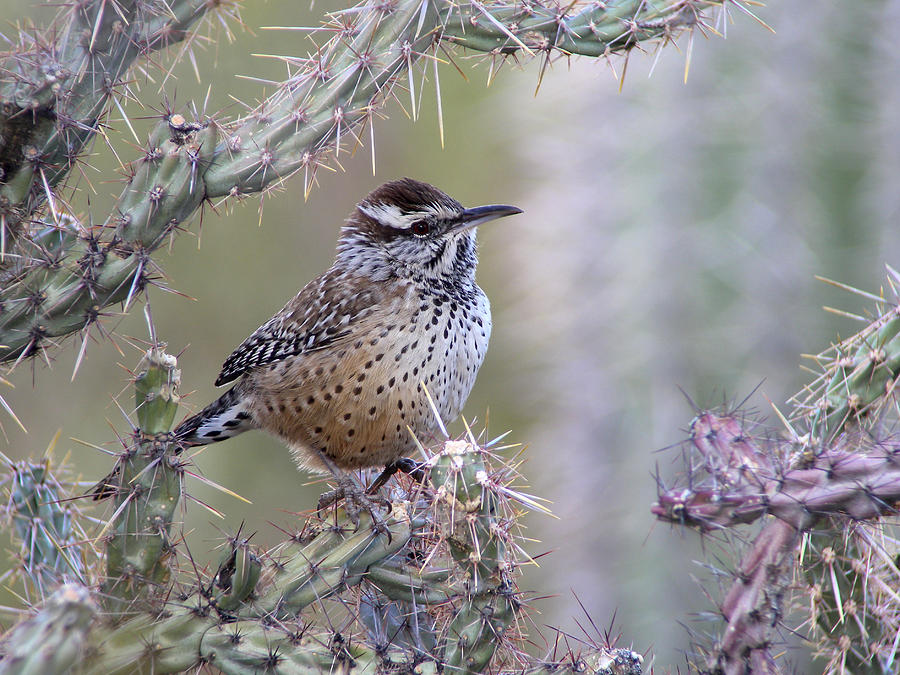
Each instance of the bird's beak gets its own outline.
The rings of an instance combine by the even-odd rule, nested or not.
[[[460,233],[466,231],[486,222],[508,216],[523,213],[522,209],[508,205],[486,205],[465,209],[462,213],[457,221],[452,228],[451,231],[455,233]]]

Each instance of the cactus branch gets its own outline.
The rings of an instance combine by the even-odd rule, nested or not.
[[[15,626],[3,639],[3,657],[0,661],[0,675],[62,675],[72,672],[72,666],[83,658],[87,637],[98,610],[88,588],[74,584],[67,584],[59,587],[56,591],[33,616]]]
[[[771,647],[773,632],[787,614],[782,605],[791,597],[785,580],[797,564],[806,583],[807,596],[794,604],[810,617],[804,622],[828,673],[856,672],[877,675],[894,671],[898,647],[896,637],[900,621],[900,601],[894,589],[900,576],[895,557],[897,546],[888,516],[895,516],[900,498],[900,449],[895,432],[897,411],[896,380],[900,373],[898,305],[881,297],[877,304],[875,317],[864,329],[814,357],[823,372],[793,400],[794,412],[786,425],[790,436],[753,426],[739,413],[701,412],[693,422],[686,456],[689,473],[675,486],[662,486],[652,512],[661,520],[697,528],[705,534],[760,521],[763,529],[746,548],[734,575],[734,582],[718,610],[727,623],[722,637],[711,647],[699,647],[707,670],[730,673],[776,672]],[[898,297],[900,276],[890,269],[888,283]]]
[[[21,567],[27,580],[26,591],[42,599],[62,583],[68,581],[85,582],[85,571],[81,548],[76,542],[86,538],[73,516],[72,508],[64,501],[64,489],[51,473],[48,459],[38,465],[25,462],[11,466],[9,476],[11,480],[8,511],[15,533],[21,544]]]
[[[842,514],[858,520],[871,519],[896,512],[894,504],[900,501],[900,445],[891,437],[860,452],[861,439],[841,439],[844,444],[854,440],[855,447],[848,449],[837,443],[820,448],[809,461],[795,468],[784,469],[773,465],[757,442],[738,417],[707,412],[698,416],[692,424],[691,440],[708,465],[728,467],[726,472],[718,472],[718,480],[706,482],[694,476],[689,489],[672,489],[661,492],[652,512],[660,519],[696,527],[706,531],[752,522],[767,515],[772,515],[800,530],[809,530],[823,517],[830,514]]]
[[[674,34],[677,30],[702,23],[701,9],[720,2],[671,2],[667,0],[648,2],[630,0],[571,6],[567,9],[550,5],[532,4],[485,4],[475,0],[460,5],[448,15],[443,27],[443,36],[451,44],[482,52],[509,54],[523,51],[527,54],[557,52],[562,54],[601,57],[626,50],[648,40]]]
[[[53,199],[52,190],[68,175],[87,143],[98,131],[112,99],[123,94],[125,77],[135,60],[185,39],[188,30],[213,5],[205,0],[175,0],[162,4],[128,0],[72,2],[63,9],[46,31],[30,35],[21,30],[17,46],[0,59],[0,226],[4,231],[4,251],[8,251],[24,224],[47,199]]]
[[[170,576],[168,560],[172,552],[170,533],[173,515],[181,495],[181,462],[167,434],[176,414],[179,398],[176,391],[180,378],[175,359],[156,347],[148,351],[138,368],[135,378],[136,410],[139,426],[134,433],[134,444],[121,456],[111,479],[107,479],[104,488],[114,491],[116,508],[111,523],[113,531],[107,542],[107,577],[103,587],[106,607],[123,613],[126,606],[134,611],[141,600],[156,601],[162,596]],[[116,479],[121,485],[112,485]]]
[[[172,514],[181,495],[182,459],[167,435],[178,406],[176,361],[156,346],[148,351],[135,372],[136,423],[132,441],[101,488],[115,494],[112,534],[106,540],[107,575],[95,591],[83,586],[65,586],[0,640],[0,673],[114,675],[138,672],[171,673],[195,670],[208,663],[226,674],[270,673],[324,675],[340,670],[348,675],[401,671],[435,675],[450,671],[473,675],[491,669],[500,670],[512,655],[518,672],[534,675],[589,673],[593,675],[640,675],[642,658],[636,653],[608,645],[586,644],[582,652],[546,662],[531,661],[512,645],[519,636],[512,627],[523,606],[517,587],[512,528],[518,514],[509,501],[518,495],[501,481],[513,471],[491,472],[488,453],[473,443],[447,441],[429,461],[431,485],[398,486],[383,528],[376,528],[370,514],[362,513],[356,528],[341,507],[325,520],[311,517],[301,531],[268,552],[257,551],[240,534],[229,539],[212,574],[192,564],[179,570],[179,556],[190,557],[173,536]]]

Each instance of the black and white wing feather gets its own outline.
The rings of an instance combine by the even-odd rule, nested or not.
[[[361,278],[342,275],[331,270],[306,285],[283,309],[261,326],[236,349],[225,362],[215,382],[216,386],[227,384],[254,368],[280,361],[289,357],[328,347],[350,338],[356,331],[356,326],[377,308],[378,295],[370,289],[361,288],[364,284]]]

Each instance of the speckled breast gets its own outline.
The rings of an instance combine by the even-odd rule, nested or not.
[[[288,358],[271,367],[249,373],[241,386],[252,392],[252,414],[258,426],[281,438],[291,447],[299,464],[311,470],[326,471],[311,448],[320,449],[342,469],[382,466],[417,450],[411,432],[425,444],[432,442],[439,427],[423,387],[427,388],[444,423],[449,423],[459,415],[472,388],[487,349],[491,329],[490,308],[486,295],[476,286],[458,296],[423,290],[410,283],[376,314],[368,317],[364,325],[354,326],[352,335],[338,346]]]

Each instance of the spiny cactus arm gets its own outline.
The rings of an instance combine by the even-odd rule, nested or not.
[[[139,163],[117,206],[112,238],[103,237],[101,227],[96,232],[74,229],[66,233],[66,254],[62,260],[50,259],[7,282],[0,290],[0,360],[20,359],[33,354],[54,337],[66,335],[89,326],[99,319],[104,308],[117,302],[128,304],[152,279],[155,268],[150,254],[169,233],[198,208],[204,197],[201,179],[216,146],[217,127],[212,124],[187,128],[186,122],[179,115],[172,115],[159,125],[151,137],[144,157]]]
[[[457,593],[448,582],[450,573],[445,571],[425,572],[411,568],[407,565],[399,565],[392,559],[370,566],[365,579],[391,600],[424,606],[445,602]]]
[[[360,583],[369,567],[392,557],[408,543],[411,523],[402,513],[402,503],[387,523],[389,533],[375,532],[368,514],[361,514],[359,530],[355,531],[342,511],[334,524],[285,543],[273,553],[262,557],[261,575],[244,577],[245,582],[238,591],[235,585],[236,564],[223,564],[212,584],[177,599],[171,595],[165,607],[157,614],[139,607],[140,613],[117,625],[92,632],[90,646],[81,667],[84,673],[131,673],[139,663],[152,664],[153,673],[177,673],[204,663],[213,663],[227,673],[256,672],[267,663],[293,664],[305,670],[271,670],[275,672],[328,673],[335,655],[330,649],[335,632],[311,626],[305,636],[299,619],[301,610]],[[243,543],[237,543],[230,553],[247,551]],[[223,567],[232,569],[224,581]]]
[[[764,455],[761,444],[738,416],[704,412],[692,422],[691,439],[708,465],[729,467],[727,474],[720,472],[717,481],[705,481],[698,475],[693,478],[688,489],[677,487],[661,491],[651,511],[661,520],[692,526],[707,531],[753,522],[767,515],[772,515],[801,530],[808,530],[827,514],[844,515],[856,520],[867,520],[895,512],[894,504],[900,499],[900,446],[893,440],[863,443],[861,439],[850,439],[853,444],[848,450],[846,439],[838,439],[809,457],[807,462],[797,468],[781,469],[762,459]],[[735,449],[751,449],[750,453],[736,453]]]
[[[97,612],[97,608],[88,589],[80,585],[69,584],[59,587],[35,615],[20,623],[5,635],[0,647],[0,675],[63,675],[71,672],[72,665],[80,660],[90,628]]]
[[[397,649],[381,650],[345,639],[339,634],[320,636],[273,636],[273,631],[261,629],[258,624],[239,623],[233,626],[224,626],[206,634],[201,648],[205,661],[214,665],[228,675],[255,675],[261,672],[270,672],[282,675],[326,675],[339,671],[348,675],[374,675],[387,672],[410,672],[419,675],[439,675],[442,671],[436,661],[418,656],[414,653]],[[546,663],[516,671],[497,671],[509,675],[641,675],[642,656],[628,650],[597,648],[567,660]]]
[[[16,536],[21,544],[21,568],[25,573],[28,594],[43,599],[65,580],[86,582],[81,547],[77,542],[86,538],[78,529],[78,524],[73,521],[71,506],[63,498],[64,492],[50,471],[49,460],[41,464],[22,463],[11,466],[8,478],[10,485],[10,498],[8,502],[8,511]]]
[[[754,437],[745,420],[735,415],[705,412],[698,415],[691,424],[690,440],[699,459],[694,474],[687,479],[688,486],[662,490],[652,511],[660,520],[696,526],[704,532],[751,521],[763,516],[779,483],[776,454]],[[773,636],[783,614],[784,594],[794,562],[793,556],[802,526],[808,527],[813,521],[801,500],[792,512],[784,508],[780,520],[771,520],[745,549],[738,567],[732,575],[735,580],[718,609],[718,614],[726,621],[722,637],[709,646],[697,644],[696,648],[703,663],[696,666],[699,671],[739,675],[746,673],[778,673],[773,648]],[[731,511],[733,519],[711,517],[719,495],[725,505],[715,515]],[[798,512],[802,516],[800,525],[793,523]]]
[[[72,169],[87,143],[97,132],[111,99],[121,95],[125,76],[136,59],[185,39],[188,29],[214,5],[206,0],[172,0],[165,3],[149,3],[136,0],[89,0],[68,4],[43,33],[32,35],[20,30],[18,44],[0,60],[0,227],[7,229],[6,250],[19,227],[47,197],[47,190],[52,190]]]
[[[881,519],[895,514],[900,494],[900,448],[894,435],[884,435],[898,413],[895,391],[900,355],[900,311],[895,303],[879,301],[875,319],[860,332],[814,357],[824,372],[792,400],[795,408],[788,425],[791,441],[777,440],[782,435],[771,430],[755,430],[737,413],[700,413],[691,426],[692,466],[686,485],[662,488],[653,512],[661,519],[710,532],[774,516],[744,552],[735,581],[718,611],[728,621],[724,635],[714,646],[700,649],[707,667],[727,672],[743,672],[742,654],[758,654],[761,673],[771,670],[771,649],[762,648],[770,639],[770,626],[780,623],[788,569],[798,563],[808,582],[808,596],[796,602],[796,608],[808,612],[816,655],[827,661],[825,672],[885,673],[893,670],[897,652],[895,637],[900,629],[900,603],[894,590],[899,576],[893,556],[895,547]],[[888,283],[896,295],[900,277],[891,270]]]
[[[598,3],[570,18],[557,6],[508,7],[486,6],[478,2],[423,3],[413,0],[368,9],[357,23],[335,25],[352,37],[344,42],[334,41],[309,60],[304,73],[282,84],[282,90],[244,120],[226,141],[227,158],[218,156],[204,178],[210,198],[257,191],[305,167],[315,167],[317,153],[333,144],[338,154],[343,134],[353,137],[353,128],[368,120],[374,107],[382,105],[396,77],[442,40],[483,51],[492,51],[518,39],[511,37],[520,31],[527,39],[554,33],[548,45],[540,47],[545,53],[556,50],[595,56],[625,50],[640,41],[659,36],[665,30],[688,24],[678,18],[692,15],[708,2],[644,2],[638,1]],[[669,15],[673,16],[671,24],[662,23],[639,34],[645,22]]]
[[[256,599],[252,599],[246,608],[237,612],[240,616],[264,617],[294,616],[304,608],[349,586],[357,585],[371,566],[392,556],[403,548],[411,536],[410,522],[401,505],[396,505],[387,523],[388,533],[374,533],[370,515],[362,514],[358,531],[347,525],[344,514],[340,524],[319,535],[310,544],[301,547],[292,543],[276,554],[278,559],[284,558],[284,562],[273,565],[275,573],[271,586]]]
[[[158,347],[152,347],[139,364],[135,378],[136,414],[139,426],[134,433],[133,445],[123,453],[111,478],[107,480],[105,488],[115,492],[115,510],[110,522],[113,531],[107,540],[107,575],[103,586],[106,609],[123,614],[137,606],[139,600],[154,602],[164,595],[170,572],[167,562],[171,552],[170,531],[173,515],[181,495],[181,462],[168,434],[178,406],[177,388],[180,378],[176,360]]]
[[[210,586],[168,602],[163,613],[153,621],[143,614],[100,633],[85,663],[87,673],[125,673],[138,662],[151,663],[155,673],[173,672],[209,662],[227,673],[250,673],[264,668],[272,672],[318,674],[332,671],[335,667],[367,673],[382,672],[386,664],[411,666],[424,663],[469,673],[480,672],[489,663],[518,607],[506,575],[512,564],[498,553],[507,549],[494,542],[504,529],[480,450],[466,443],[448,443],[436,458],[432,474],[439,506],[417,506],[439,520],[408,516],[409,502],[394,502],[385,533],[374,529],[369,515],[362,513],[358,530],[349,526],[345,512],[338,510],[334,524],[323,523],[283,544],[272,553],[258,557],[262,569],[255,582],[250,571],[254,563],[244,542],[233,542]],[[300,613],[364,582],[403,601],[412,595],[426,607],[442,607],[451,612],[432,653],[399,643],[379,646],[348,625],[342,631],[307,624]],[[427,568],[418,573],[402,563],[413,540],[413,526],[426,530],[415,535],[423,538],[436,523],[445,534],[435,541],[455,540],[453,557],[461,568],[450,584],[450,570]],[[398,590],[403,576],[412,581],[405,592]]]
[[[507,54],[525,50],[545,54],[557,51],[567,54],[599,57],[626,50],[635,45],[653,38],[672,35],[679,29],[701,22],[700,12],[709,6],[723,4],[723,0],[689,0],[685,1],[659,0],[615,0],[611,2],[594,2],[587,5],[573,4],[566,7],[547,4],[515,3],[511,4],[472,2],[461,4],[449,14],[443,29],[443,37],[449,43],[476,51]]]
[[[500,525],[500,507],[480,449],[468,443],[448,441],[434,460],[431,476],[445,521],[445,536],[451,556],[463,571],[466,594],[439,642],[443,645],[443,663],[454,672],[477,673],[486,667],[502,642],[504,634],[515,618],[519,603],[508,575],[513,561],[509,559],[505,538],[506,529]]]
[[[395,3],[365,7],[350,23],[337,22],[333,27],[343,32],[342,38],[332,40],[316,54],[310,57],[297,76],[284,82],[278,92],[238,125],[224,140],[203,179],[209,198],[257,192],[303,168],[314,170],[321,159],[321,154],[330,149],[340,155],[341,145],[356,145],[354,130],[385,102],[397,77],[439,41],[440,20],[435,3],[418,0],[400,0]]]
[[[834,467],[844,485],[847,508],[820,521],[816,530],[805,536],[799,566],[808,583],[809,601],[805,603],[817,655],[823,662],[825,673],[851,672],[878,675],[896,671],[897,656],[896,636],[900,630],[900,601],[895,591],[898,579],[892,530],[896,519],[898,496],[892,482],[897,481],[895,466],[900,459],[900,451],[895,434],[884,435],[895,424],[898,408],[896,384],[900,369],[900,308],[897,304],[900,274],[888,267],[887,285],[894,297],[888,301],[882,292],[872,321],[857,333],[814,357],[823,374],[792,401],[795,405],[794,425],[808,433],[805,460],[829,472]],[[839,284],[834,284],[868,299],[873,295]]]
[[[336,672],[352,675],[373,675],[386,672],[413,672],[419,675],[438,675],[441,671],[439,663],[429,656],[390,646],[385,649],[357,640],[338,632],[296,622],[267,624],[256,620],[241,620],[229,623],[216,622],[197,614],[183,613],[177,617],[164,618],[160,623],[146,617],[135,618],[117,627],[105,641],[101,651],[89,652],[76,672],[82,675],[131,675],[139,663],[152,664],[152,672],[160,674],[182,672],[208,664],[229,675],[257,675],[262,672],[277,675],[331,675]],[[598,647],[563,660],[541,663],[515,672],[520,675],[638,675],[642,673],[642,656],[629,650]]]
[[[726,675],[744,675],[750,673],[770,673],[774,675],[783,671],[776,664],[773,635],[783,617],[785,593],[790,581],[799,534],[796,528],[782,521],[772,521],[767,524],[745,551],[739,566],[734,575],[735,579],[719,609],[726,626],[721,637],[706,654],[706,668],[701,672],[714,672]]]
[[[803,419],[814,436],[825,438],[837,436],[846,428],[865,423],[867,418],[877,417],[880,411],[893,400],[892,394],[900,371],[900,305],[880,303],[876,318],[861,331],[814,357],[824,369],[819,378],[793,399],[798,419]],[[900,280],[892,277],[887,281],[894,287]]]
[[[0,363],[26,358],[53,344],[53,340],[91,326],[108,305],[132,300],[153,278],[152,251],[207,200],[261,191],[302,170],[308,190],[317,169],[331,154],[357,145],[359,128],[390,98],[393,85],[425,54],[438,48],[445,34],[449,41],[462,39],[462,26],[472,26],[473,38],[495,29],[505,36],[519,31],[516,13],[497,27],[481,10],[492,5],[477,5],[399,0],[394,3],[365,4],[335,16],[327,27],[334,36],[254,112],[226,127],[202,120],[192,122],[177,114],[167,114],[155,131],[105,227],[96,232],[41,233],[40,245],[26,245],[25,263],[0,278]],[[562,23],[542,30],[569,34],[568,20],[573,21],[572,34],[579,33],[581,22],[598,30],[577,39],[586,42],[597,41],[597,53],[620,52],[689,22],[663,21],[656,33],[647,27],[654,17],[685,17],[706,4],[696,0],[672,0],[668,3],[591,3],[589,14],[561,17]],[[557,15],[561,10],[552,4],[530,4],[535,15]],[[561,37],[553,39],[544,54],[564,49]]]
[[[883,551],[876,550],[882,545],[874,541],[882,535],[868,524],[858,523],[844,529],[844,536],[810,536],[806,539],[800,567],[809,586],[811,621],[811,636],[817,646],[816,655],[828,662],[823,672],[829,673],[848,672],[872,675],[885,675],[895,670],[896,652],[892,637],[897,634],[898,616],[886,592],[896,594],[883,580],[892,581],[889,567],[893,566],[893,560],[885,567]]]

